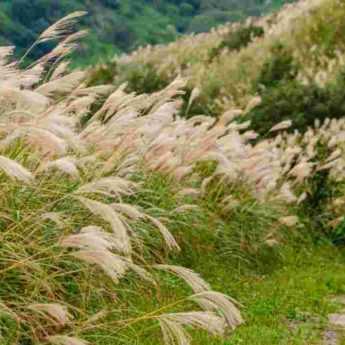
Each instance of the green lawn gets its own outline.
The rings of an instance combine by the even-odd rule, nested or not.
[[[226,293],[235,298],[243,305],[242,310],[245,320],[245,324],[229,335],[225,341],[211,337],[202,332],[193,332],[193,345],[323,345],[323,334],[328,328],[328,314],[341,311],[345,307],[334,301],[334,297],[345,295],[345,256],[342,250],[325,245],[319,247],[301,250],[297,252],[286,250],[284,262],[272,272],[265,274],[258,274],[253,270],[238,271],[221,258],[215,259],[214,254],[208,253],[200,254],[200,260],[193,268],[209,281],[216,290]],[[125,331],[121,336],[124,340],[114,343],[109,339],[103,344],[150,345],[158,345],[162,342],[159,330],[143,324],[137,328]],[[179,289],[171,288],[178,282],[172,278],[167,278],[168,289],[159,292],[159,303],[163,304],[181,297],[173,294]],[[143,288],[140,297],[142,304],[141,312],[146,309],[154,311],[157,297],[152,295]],[[345,345],[344,339],[339,345]]]
[[[216,260],[211,255],[202,256],[196,270],[202,273],[205,278],[212,283],[213,287],[231,295],[244,305],[243,310],[246,324],[241,327],[226,341],[196,340],[195,344],[258,345],[304,345],[322,344],[322,334],[327,326],[327,315],[332,312],[340,310],[341,306],[333,301],[332,297],[345,294],[345,250],[337,249],[328,245],[311,249],[301,249],[297,252],[289,250],[285,253],[283,262],[279,268],[268,274],[259,275],[249,271],[240,273],[221,260]]]
[[[294,231],[299,235],[277,248],[276,255],[270,254],[266,257],[259,257],[257,262],[248,265],[245,261],[222,256],[215,229],[223,233],[230,227],[231,229],[242,226],[249,229],[263,227],[265,223],[259,225],[258,216],[262,222],[266,209],[253,203],[253,213],[233,215],[227,220],[221,220],[216,213],[217,208],[212,206],[212,202],[209,198],[200,204],[200,209],[194,215],[176,216],[170,226],[182,246],[182,253],[173,258],[173,263],[191,268],[212,285],[213,289],[230,295],[243,305],[242,310],[246,323],[229,336],[226,341],[212,338],[202,333],[195,335],[193,344],[202,345],[307,345],[322,344],[323,334],[328,327],[328,314],[338,311],[345,307],[333,301],[335,296],[345,295],[345,248],[336,247],[326,242],[314,244],[315,239],[308,239],[308,229]],[[172,186],[165,180],[156,177],[146,181],[149,193],[137,196],[141,201],[169,212],[177,206],[172,191]],[[167,289],[160,292],[160,304],[180,298],[173,293],[184,294],[183,288],[175,288],[176,280],[167,277]],[[148,335],[147,342],[127,343],[132,344],[158,345],[158,341],[154,342]],[[149,306],[144,296],[143,301],[149,309],[155,308],[154,302]]]

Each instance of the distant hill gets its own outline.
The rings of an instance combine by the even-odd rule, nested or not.
[[[15,45],[20,53],[32,43],[41,31],[58,19],[74,10],[85,10],[90,14],[82,23],[90,29],[90,35],[84,47],[88,47],[87,53],[85,48],[81,51],[79,61],[90,62],[102,56],[111,55],[115,52],[128,52],[142,45],[164,43],[171,41],[181,34],[186,33],[207,31],[214,26],[225,22],[242,20],[249,16],[259,16],[267,12],[280,7],[284,3],[292,1],[290,0],[162,0],[2,0],[0,4],[0,44]],[[44,52],[45,47],[39,47],[33,53],[35,58]]]
[[[255,101],[256,107],[250,107],[247,116],[242,116],[241,121],[250,120],[252,129],[261,134],[265,134],[276,124],[284,120],[292,120],[294,124],[291,130],[297,129],[302,132],[312,126],[315,120],[322,122],[327,118],[336,118],[343,117],[345,113],[345,41],[343,33],[345,32],[345,6],[337,0],[303,0],[284,6],[281,10],[259,18],[253,18],[241,23],[233,23],[220,26],[215,30],[197,35],[187,35],[168,45],[150,46],[96,67],[90,71],[90,84],[100,84],[112,82],[116,85],[126,84],[127,91],[148,94],[162,89],[180,75],[189,82],[185,90],[185,105],[180,113],[187,117],[203,114],[217,117],[231,109],[245,109],[251,101],[261,99],[260,105]]]

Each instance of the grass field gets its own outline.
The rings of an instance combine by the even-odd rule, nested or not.
[[[189,88],[186,74],[168,82],[160,79],[157,66],[148,64],[123,76],[124,83],[119,88],[105,69],[106,78],[90,78],[89,71],[70,71],[68,61],[61,61],[78,47],[76,43],[86,33],[69,31],[85,13],[75,11],[42,33],[35,44],[61,40],[52,51],[27,68],[13,62],[13,48],[0,47],[0,345],[338,345],[342,335],[329,327],[338,312],[344,317],[345,275],[345,124],[342,92],[345,84],[343,71],[335,85],[310,85],[289,78],[297,77],[292,58],[285,59],[285,47],[275,48],[276,55],[265,67],[259,84],[278,92],[265,103],[277,117],[272,124],[269,112],[257,113],[259,129],[252,130],[246,116],[266,100],[242,90],[251,100],[240,109],[231,108],[215,117],[206,116],[198,88]],[[205,53],[215,44],[220,44],[219,62],[227,54],[238,57],[230,64],[235,71],[244,51],[257,61],[257,53],[278,36],[286,37],[289,30],[299,31],[294,18],[300,23],[306,13],[312,18],[325,12],[326,0],[307,0],[288,7],[272,18],[274,31],[252,41],[253,35],[263,35],[260,27],[233,27],[230,36],[222,43],[211,38],[220,39],[222,30],[188,39],[196,44],[191,49],[204,60],[210,55],[199,54],[199,42],[205,42]],[[333,0],[334,15],[341,17],[345,7]],[[185,58],[191,58],[183,40],[176,44]],[[338,51],[338,60],[329,64],[339,70],[344,60]],[[136,52],[144,58],[163,48]],[[333,69],[327,69],[321,81],[332,77]],[[280,117],[283,109],[297,118]],[[182,60],[176,60],[176,67],[187,67]],[[335,44],[332,31],[328,52]],[[137,92],[128,93],[127,87],[135,85]],[[285,94],[286,84],[292,93],[292,99]],[[323,29],[322,15],[317,21]],[[114,62],[114,68],[124,68]]]

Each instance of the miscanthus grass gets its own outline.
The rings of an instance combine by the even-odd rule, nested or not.
[[[223,336],[243,322],[237,304],[227,296],[217,293],[193,271],[185,268],[159,264],[154,256],[145,256],[145,248],[151,238],[161,238],[161,245],[168,251],[179,251],[179,245],[163,220],[124,200],[136,194],[142,186],[131,179],[131,174],[145,154],[145,144],[141,148],[122,137],[132,132],[129,121],[137,116],[136,109],[151,105],[157,114],[176,107],[170,100],[179,93],[180,80],[166,90],[165,94],[146,99],[126,94],[109,86],[87,87],[84,82],[85,72],[67,72],[67,64],[60,60],[75,48],[75,41],[84,34],[70,31],[76,19],[84,14],[77,12],[62,19],[44,32],[18,64],[10,61],[12,48],[1,48],[0,135],[0,227],[1,231],[0,262],[1,287],[0,292],[0,335],[2,343],[24,345],[46,343],[64,345],[99,344],[98,340],[91,337],[91,332],[109,330],[113,343],[120,339],[122,331],[143,323],[161,330],[160,338],[168,344],[189,344],[191,340],[188,329],[199,328],[218,336]],[[119,296],[128,289],[133,296],[140,285],[154,292],[160,283],[160,271],[163,267],[189,285],[193,294],[142,312],[139,306],[131,311],[126,309]],[[25,69],[19,69],[20,64],[37,44],[57,39],[61,42],[49,53]],[[110,94],[109,98],[83,129],[80,122],[99,98]],[[124,117],[116,122],[124,127],[119,135],[114,127],[113,139],[104,134],[103,122],[109,122],[109,129],[115,113]],[[130,147],[121,147],[126,142]]]
[[[47,343],[63,345],[103,344],[104,338],[113,343],[124,341],[125,331],[145,327],[136,337],[145,337],[145,329],[149,329],[156,343],[187,345],[191,343],[193,329],[200,329],[223,338],[243,322],[239,304],[230,297],[216,291],[192,269],[169,264],[169,253],[178,253],[185,236],[176,229],[178,215],[191,214],[206,200],[211,200],[213,211],[219,214],[225,222],[233,216],[242,226],[244,217],[263,217],[257,232],[255,221],[249,230],[241,229],[222,242],[222,235],[218,245],[224,251],[235,243],[237,252],[248,250],[256,255],[262,247],[277,248],[284,244],[283,229],[298,227],[301,222],[297,209],[309,198],[312,180],[321,172],[326,172],[330,180],[339,183],[344,177],[345,120],[327,120],[322,124],[317,123],[304,134],[286,132],[291,123],[286,121],[271,129],[278,134],[272,139],[255,140],[258,135],[248,129],[249,123],[235,123],[235,119],[245,113],[261,100],[256,97],[243,109],[229,109],[217,119],[201,115],[187,119],[180,117],[181,99],[187,81],[178,77],[162,91],[148,95],[126,94],[124,85],[117,88],[108,85],[88,86],[83,71],[68,72],[67,64],[61,60],[75,47],[75,39],[81,36],[70,32],[71,25],[82,13],[77,13],[66,17],[42,34],[36,43],[58,38],[61,42],[49,53],[25,69],[11,59],[12,48],[0,49],[0,278],[0,334],[2,343],[24,345]],[[160,174],[175,184],[175,198],[182,201],[169,210],[143,201],[139,196],[144,192],[152,198],[158,185],[148,191],[138,177],[141,173]],[[178,292],[179,299],[159,299],[160,285],[164,282],[162,271],[181,280],[187,287]],[[330,204],[335,214],[329,221],[335,224],[339,223],[343,203],[341,195]],[[196,102],[198,94],[195,90],[189,103]],[[275,206],[267,211],[265,204]],[[148,312],[147,304],[153,307]]]

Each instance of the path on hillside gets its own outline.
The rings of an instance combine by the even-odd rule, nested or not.
[[[334,298],[334,302],[341,305],[342,309],[337,313],[335,313],[329,314],[328,318],[329,324],[329,329],[326,330],[324,334],[324,345],[340,345],[340,339],[345,332],[345,296],[336,296],[338,297]]]

